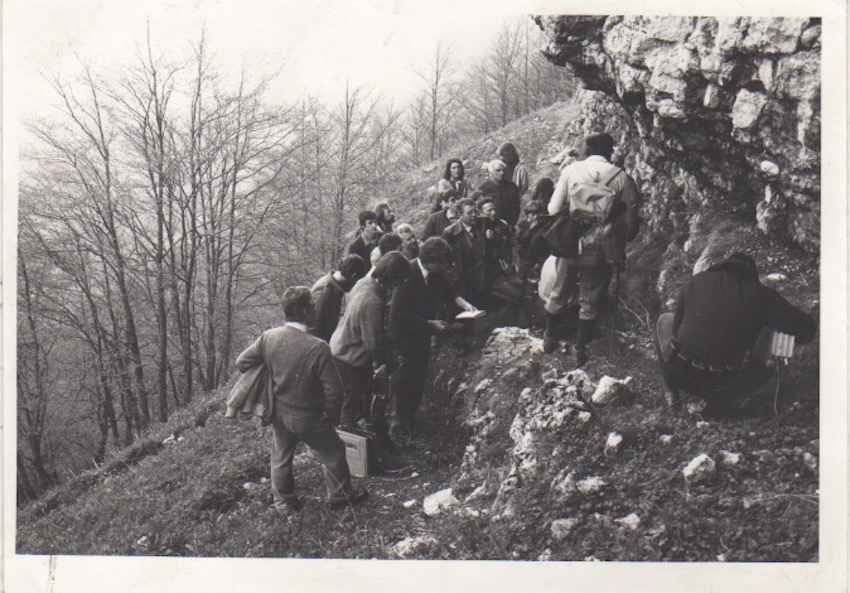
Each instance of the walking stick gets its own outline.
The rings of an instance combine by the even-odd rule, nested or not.
[[[614,300],[611,319],[611,328],[609,350],[613,351],[615,341],[616,323],[617,310],[619,301],[620,281],[620,266],[616,263],[614,264],[615,272],[615,283]]]

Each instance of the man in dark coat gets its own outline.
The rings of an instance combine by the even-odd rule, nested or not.
[[[455,256],[455,267],[458,283],[458,291],[463,298],[480,305],[480,300],[485,290],[485,281],[487,249],[487,241],[483,226],[478,218],[474,202],[468,198],[464,198],[458,204],[459,219],[444,230],[443,237],[452,248]]]
[[[491,162],[487,165],[489,177],[478,189],[479,193],[493,198],[496,209],[496,217],[505,221],[512,227],[516,225],[520,215],[521,207],[519,191],[514,181],[503,179],[506,167],[504,162],[498,159]]]
[[[441,210],[435,212],[430,215],[423,229],[421,237],[423,241],[431,237],[442,237],[443,231],[454,222],[457,220],[458,216],[456,205],[460,198],[458,193],[454,190],[449,190],[440,197]]]
[[[342,258],[338,264],[337,269],[323,276],[311,286],[311,295],[315,310],[315,318],[310,332],[315,336],[328,341],[336,328],[339,320],[343,297],[367,271],[366,262],[357,254],[348,254]]]
[[[289,287],[284,293],[282,303],[287,324],[266,331],[237,358],[236,366],[242,372],[261,364],[265,365],[271,377],[274,402],[272,423],[274,436],[271,454],[271,484],[275,509],[288,516],[300,510],[302,504],[295,492],[293,461],[298,442],[304,442],[315,452],[324,467],[328,504],[335,508],[363,501],[368,493],[352,486],[345,455],[345,447],[333,427],[339,419],[344,390],[327,343],[309,334],[308,328],[314,313],[309,287]]]
[[[539,269],[543,262],[549,254],[549,249],[542,236],[541,230],[542,226],[548,219],[545,209],[545,205],[532,200],[525,209],[525,218],[519,221],[516,227],[517,259],[516,268],[519,278],[524,281],[539,278]]]
[[[511,227],[503,220],[498,218],[496,214],[495,204],[492,198],[485,196],[477,201],[479,220],[484,230],[487,245],[486,264],[486,277],[488,286],[498,276],[513,268],[513,256],[512,243],[513,235]]]
[[[377,224],[377,216],[374,211],[369,210],[365,210],[358,213],[359,230],[357,236],[349,246],[347,252],[359,255],[366,262],[370,262],[370,256],[381,235],[381,231]]]
[[[814,317],[793,306],[777,292],[760,283],[756,265],[752,257],[743,253],[734,253],[723,261],[688,279],[679,296],[675,313],[665,313],[657,320],[655,342],[656,350],[668,390],[667,398],[670,403],[677,401],[681,390],[698,395],[710,403],[720,404],[751,393],[766,383],[772,374],[770,369],[755,358],[753,351],[760,333],[765,328],[794,336],[799,345],[814,339],[817,328]]]
[[[431,237],[422,244],[419,257],[410,262],[412,270],[410,276],[395,289],[391,300],[388,324],[389,336],[398,359],[399,365],[392,377],[392,389],[395,400],[394,412],[391,424],[392,437],[409,437],[414,427],[414,421],[424,390],[431,344],[431,336],[447,332],[451,329],[447,322],[436,320],[437,311],[445,302],[452,302],[465,311],[477,311],[475,307],[456,293],[445,275],[453,260],[452,248],[441,238]]]

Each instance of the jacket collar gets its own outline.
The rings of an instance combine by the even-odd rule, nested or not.
[[[416,261],[420,272],[422,276],[423,280],[427,280],[429,273],[429,271],[424,267],[419,258],[416,258],[415,262]]]

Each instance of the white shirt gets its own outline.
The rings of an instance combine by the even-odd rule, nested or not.
[[[301,331],[307,334],[309,330],[306,324],[299,322],[292,321],[288,321],[285,325]]]
[[[570,185],[581,179],[586,179],[590,175],[600,176],[609,171],[611,166],[608,160],[599,155],[591,155],[584,159],[571,163],[562,170],[547,208],[549,215],[555,215],[568,205]]]
[[[427,285],[427,277],[428,279],[429,272],[423,265],[420,259],[418,257],[416,260],[423,277]]]

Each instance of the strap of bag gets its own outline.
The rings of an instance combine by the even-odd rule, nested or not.
[[[624,170],[619,167],[612,164],[609,170],[599,183],[604,186],[607,186]],[[588,165],[586,161],[581,161],[589,178],[593,179],[593,174]]]
[[[609,171],[600,183],[605,186],[607,186],[624,170],[613,164],[609,170]]]

